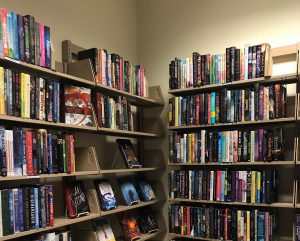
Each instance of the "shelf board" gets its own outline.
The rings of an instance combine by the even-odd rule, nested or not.
[[[156,171],[161,169],[162,168],[152,167],[147,167],[145,168],[140,168],[124,169],[110,169],[100,170],[100,174],[110,174],[123,173],[140,172]]]
[[[228,205],[233,206],[245,206],[260,207],[287,208],[294,208],[294,207],[293,203],[291,203],[279,202],[270,204],[260,203],[252,203],[234,202],[223,202],[204,200],[194,200],[178,198],[173,198],[175,199],[169,199],[170,202],[186,202],[191,203],[210,204]]]
[[[59,72],[58,72],[54,70],[39,66],[24,62],[5,57],[0,57],[0,64],[5,67],[10,68],[21,70],[31,73],[37,73],[42,77],[49,78],[57,80],[62,83],[66,83],[83,85],[91,88],[95,86],[95,82],[81,78],[71,75]]]
[[[289,117],[285,118],[281,118],[268,120],[250,121],[239,122],[231,123],[222,123],[211,125],[201,125],[181,126],[169,126],[168,129],[172,131],[183,131],[187,130],[206,129],[228,127],[238,127],[247,126],[245,127],[252,126],[268,125],[277,124],[287,124],[292,123],[296,121],[296,118],[294,117]]]
[[[0,122],[3,123],[8,123],[22,125],[31,127],[36,128],[40,127],[44,128],[59,129],[63,128],[64,129],[70,129],[78,131],[88,131],[95,132],[97,131],[97,127],[93,127],[76,125],[63,123],[48,122],[46,121],[33,119],[17,117],[4,115],[0,115]]]
[[[98,127],[98,128],[97,132],[113,136],[118,136],[135,137],[142,137],[155,138],[159,137],[159,135],[152,133],[141,132],[133,131],[123,130],[108,128]]]
[[[140,239],[137,240],[139,241],[143,241],[147,240],[152,239],[161,234],[165,231],[161,230],[158,230],[158,231],[153,233],[147,234],[142,234]]]
[[[177,96],[196,93],[201,92],[213,90],[219,90],[223,88],[232,88],[241,87],[258,84],[262,84],[279,83],[285,84],[296,83],[297,81],[297,75],[298,74],[294,73],[293,74],[281,75],[269,77],[264,77],[246,80],[242,80],[234,81],[230,83],[222,84],[215,84],[207,85],[199,87],[192,87],[180,89],[169,90],[168,93]]]
[[[147,97],[138,96],[128,92],[120,90],[101,84],[97,83],[96,85],[97,89],[103,93],[116,97],[117,96],[123,96],[127,98],[132,104],[139,106],[153,107],[158,106],[164,106],[164,103],[159,102],[153,99],[151,99]]]
[[[169,166],[219,166],[217,167],[224,166],[294,166],[296,162],[292,161],[273,161],[271,162],[246,162],[230,163],[232,162],[225,163],[227,162],[219,163],[178,163],[168,163]]]
[[[66,173],[48,174],[44,174],[32,176],[23,175],[13,176],[5,176],[7,177],[0,176],[0,181],[9,181],[22,180],[37,179],[56,178],[62,177],[81,176],[93,175],[97,175],[100,173],[97,171],[78,171],[80,172],[70,173],[71,174]]]
[[[129,205],[120,205],[115,209],[114,209],[107,211],[101,211],[101,216],[105,216],[117,213],[119,213],[130,210],[136,209],[141,207],[153,205],[159,202],[159,200],[151,200],[153,201],[145,202],[141,201],[140,203],[128,206]]]
[[[202,237],[196,237],[188,235],[184,235],[172,233],[169,233],[170,236],[172,236],[172,238],[180,238],[193,239],[197,240],[210,241],[219,241],[219,239],[214,239]],[[227,241],[229,241],[228,239]]]
[[[22,237],[38,233],[43,232],[49,231],[55,229],[69,225],[70,225],[81,222],[94,219],[100,217],[100,215],[95,213],[94,213],[89,214],[89,215],[78,218],[70,219],[66,217],[61,217],[55,218],[54,222],[54,226],[52,227],[41,228],[36,230],[36,229],[31,230],[13,234],[11,235],[4,236],[0,238],[0,241],[8,240]]]

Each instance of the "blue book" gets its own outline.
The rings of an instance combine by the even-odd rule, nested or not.
[[[12,38],[13,34],[11,33],[13,33],[12,22],[12,14],[11,12],[7,12],[7,31],[8,47],[8,57],[13,58],[13,43]]]
[[[45,52],[45,67],[47,68],[51,68],[51,50],[50,33],[50,28],[48,26],[44,26],[44,38],[45,42],[44,40]]]
[[[19,223],[20,218],[19,213],[20,215],[19,208],[19,202],[24,200],[19,200],[18,189],[16,188],[11,190],[13,190],[13,197],[14,213],[14,233],[20,232],[20,228]]]
[[[19,228],[20,232],[23,232],[24,230],[24,221],[23,217],[24,213],[23,204],[23,190],[22,188],[18,188],[18,200],[19,200],[18,204],[18,208],[19,214],[18,212],[19,222],[18,220],[19,224]]]
[[[222,171],[221,184],[221,192],[220,199],[221,201],[225,201],[225,171]]]
[[[52,151],[52,134],[48,133],[50,134],[47,134],[48,142],[47,140],[48,158],[48,173],[51,174],[53,173],[53,166]]]
[[[258,190],[257,186],[256,188],[256,203],[260,203],[261,202],[260,197],[260,190]],[[259,178],[258,172],[259,173],[257,170],[256,175],[256,180],[257,178],[256,183],[258,183],[260,181]],[[260,176],[261,178],[261,175]]]
[[[12,12],[12,33],[13,49],[13,57],[18,60],[19,60],[19,54],[18,37],[18,18],[16,13],[14,12]]]
[[[18,48],[19,58],[21,61],[25,61],[25,43],[24,24],[24,17],[21,15],[17,14],[17,20],[18,38]]]
[[[12,235],[14,232],[14,204],[13,189],[8,189],[8,200],[9,216],[9,231]]]
[[[41,169],[44,174],[48,173],[48,168],[47,170],[48,165],[47,160],[48,153],[47,152],[47,132],[46,130],[42,130],[41,134],[41,138],[43,141],[42,140],[43,145],[41,146],[42,150],[41,149],[42,153],[42,165]]]
[[[23,174],[23,170],[22,153],[22,134],[19,128],[14,128],[13,133],[13,141],[14,159],[14,175],[18,176]]]
[[[222,162],[226,162],[227,161],[226,158],[226,136],[222,131]]]
[[[192,170],[191,173],[191,178],[190,182],[191,188],[191,198],[193,199],[195,192],[195,170]]]
[[[222,132],[218,132],[218,163],[222,163]]]
[[[263,212],[258,212],[257,217],[257,241],[263,241],[267,240],[265,238],[265,213]]]
[[[211,106],[211,121],[210,119],[211,124],[215,124],[216,107],[215,101],[216,99],[216,94],[217,93],[213,92],[210,94]]]
[[[34,225],[35,229],[39,229],[39,211],[40,213],[39,206],[39,189],[38,187],[34,187],[33,189],[34,197],[34,209],[35,223]]]

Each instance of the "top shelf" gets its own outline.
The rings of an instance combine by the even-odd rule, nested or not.
[[[145,106],[150,107],[161,106],[165,105],[161,102],[147,97],[143,97],[132,94],[128,92],[119,90],[103,85],[97,83],[93,80],[89,80],[72,75],[55,71],[56,70],[49,69],[28,63],[1,56],[0,59],[0,66],[8,68],[15,69],[26,72],[32,74],[37,74],[42,77],[47,78],[53,79],[65,84],[73,84],[87,87],[95,90],[99,90],[103,92],[112,96],[120,96],[120,95],[125,97],[134,104],[140,106]]]
[[[201,92],[205,92],[209,91],[218,90],[225,88],[231,88],[244,87],[253,85],[258,84],[269,84],[273,83],[273,84],[277,83],[286,84],[296,83],[298,77],[296,73],[292,74],[282,75],[267,77],[256,78],[247,80],[239,80],[224,84],[213,84],[197,87],[184,88],[180,89],[169,90],[169,92],[167,93],[177,96],[189,94],[193,94]]]

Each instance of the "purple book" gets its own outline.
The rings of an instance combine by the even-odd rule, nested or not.
[[[296,241],[300,241],[300,214],[296,214],[295,221],[295,227],[296,225],[295,229],[296,235],[295,233],[296,239]]]

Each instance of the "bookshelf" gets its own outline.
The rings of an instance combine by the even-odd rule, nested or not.
[[[284,138],[287,150],[284,151],[284,160],[278,160],[270,162],[241,162],[233,163],[227,162],[183,163],[174,163],[169,160],[168,164],[169,170],[181,170],[185,171],[192,170],[257,170],[277,169],[281,176],[279,179],[280,187],[278,191],[278,202],[269,204],[263,203],[227,202],[182,198],[173,198],[169,197],[169,206],[176,204],[195,207],[202,206],[209,206],[227,208],[234,207],[249,210],[255,209],[260,210],[277,210],[280,221],[278,223],[277,240],[295,240],[294,229],[294,216],[300,208],[300,200],[298,180],[300,176],[297,172],[299,163],[298,129],[299,125],[299,95],[298,91],[299,85],[299,43],[295,44],[271,49],[271,58],[270,62],[272,67],[274,61],[281,63],[287,61],[292,61],[296,62],[296,69],[293,73],[281,75],[256,78],[247,80],[238,80],[223,84],[213,84],[197,87],[193,87],[177,89],[171,89],[167,92],[174,96],[186,96],[196,94],[204,94],[225,89],[232,90],[239,88],[246,88],[258,85],[283,84],[295,86],[295,96],[289,97],[290,104],[288,114],[286,118],[282,118],[269,120],[249,121],[208,125],[168,126],[169,133],[175,132],[181,134],[185,134],[199,132],[202,130],[214,131],[241,130],[255,130],[259,128],[266,128],[281,127],[287,130]],[[169,240],[219,240],[203,237],[197,237],[189,235],[176,234],[169,231]]]
[[[105,163],[110,163],[112,159],[106,159],[101,153],[97,153],[93,145],[100,138],[108,138],[125,137],[133,139],[137,141],[137,145],[139,157],[142,158],[144,150],[143,145],[147,139],[159,139],[162,133],[160,130],[154,131],[147,130],[153,130],[151,126],[142,129],[140,125],[135,126],[133,131],[105,128],[99,127],[95,118],[94,110],[92,110],[93,126],[80,126],[63,123],[57,123],[4,115],[0,115],[0,124],[9,127],[36,128],[43,128],[50,130],[75,133],[75,143],[85,143],[85,141],[80,141],[81,135],[86,135],[91,142],[89,145],[80,145],[75,147],[76,165],[74,173],[43,174],[32,176],[14,176],[0,177],[0,182],[3,187],[11,187],[18,186],[22,184],[52,184],[54,187],[54,226],[26,231],[0,237],[0,241],[9,240],[57,229],[74,229],[75,225],[81,223],[85,223],[97,218],[115,216],[122,212],[128,211],[150,206],[159,211],[159,204],[164,201],[162,190],[154,188],[158,199],[147,202],[142,201],[135,205],[128,206],[121,203],[116,210],[104,211],[100,211],[98,196],[94,187],[89,180],[105,179],[111,176],[116,180],[116,175],[124,176],[142,174],[146,176],[150,173],[155,172],[156,177],[163,170],[163,166],[157,164],[159,162],[149,162],[139,169],[129,169],[124,166],[105,166]],[[159,87],[149,87],[149,91],[150,97],[143,97],[101,85],[95,82],[90,61],[87,60],[64,63],[64,72],[57,71],[18,61],[8,58],[0,57],[0,66],[23,72],[37,76],[54,80],[64,84],[70,84],[90,88],[92,92],[97,91],[108,94],[115,97],[120,96],[126,97],[138,109],[146,108],[150,113],[152,108],[162,110],[164,103]],[[62,184],[66,180],[83,180],[85,184],[90,210],[90,214],[82,217],[71,219],[67,217],[64,206],[64,198]],[[163,235],[166,229],[160,216],[158,218],[160,229],[158,232],[142,236],[140,240],[149,240]],[[142,111],[138,111],[137,118],[140,122],[143,120]],[[62,65],[57,64],[57,70],[62,70]],[[119,163],[121,157],[118,155]],[[121,194],[118,192],[119,200]],[[105,148],[101,150],[105,153]],[[148,181],[152,184],[152,179]]]

